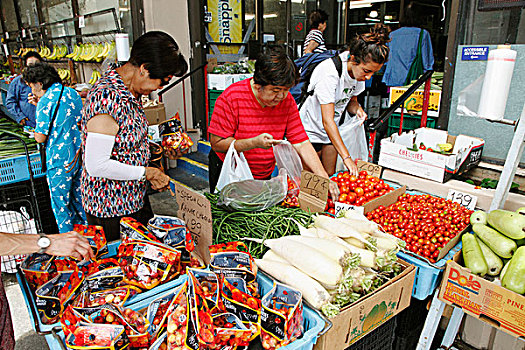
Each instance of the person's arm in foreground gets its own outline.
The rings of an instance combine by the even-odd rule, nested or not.
[[[315,174],[325,178],[329,178],[328,174],[324,168],[317,154],[310,141],[309,140],[300,143],[292,144],[306,166]],[[330,186],[329,190],[332,197],[336,199],[339,197],[339,190],[338,185],[334,181],[330,181]]]
[[[61,256],[72,256],[80,260],[88,260],[95,257],[87,239],[81,235],[73,231],[68,233],[49,235],[45,236],[50,239],[51,243],[46,252],[47,254]],[[38,252],[40,248],[37,243],[41,236],[34,234],[13,234],[0,232],[0,256],[8,255],[27,254]]]

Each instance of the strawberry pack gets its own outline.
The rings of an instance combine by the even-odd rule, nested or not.
[[[184,132],[178,112],[174,117],[159,124],[159,133],[162,139],[162,145],[165,150],[173,149],[182,152],[188,151],[190,147],[193,146],[193,142],[191,138]]]
[[[301,336],[303,331],[302,293],[281,283],[274,282],[273,288],[262,298],[261,321],[261,337],[263,349],[272,350],[289,344]]]
[[[57,322],[67,303],[81,285],[83,278],[83,273],[77,270],[73,271],[61,272],[56,276],[36,290],[36,306],[43,324],[51,324]]]
[[[180,264],[180,252],[163,245],[152,242],[144,241],[126,240],[120,244],[118,253],[120,266],[124,274],[124,280],[125,282],[143,289],[151,289],[164,282],[174,278],[178,275]]]
[[[108,252],[107,241],[102,227],[93,225],[85,225],[75,224],[72,230],[78,233],[85,237],[88,241],[92,249],[94,254],[97,258],[107,253]]]
[[[129,348],[129,341],[126,335],[124,326],[118,325],[94,324],[85,323],[87,324],[81,324],[72,331],[66,339],[66,345],[68,349],[83,350],[91,349],[110,350],[121,350]]]

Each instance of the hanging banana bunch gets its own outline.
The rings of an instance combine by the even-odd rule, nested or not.
[[[71,76],[70,75],[70,71],[69,69],[65,69],[61,68],[57,70],[57,71],[62,81],[67,81],[69,80]]]
[[[97,70],[93,70],[91,78],[88,83],[92,85],[94,85],[98,80],[101,76],[101,73]]]

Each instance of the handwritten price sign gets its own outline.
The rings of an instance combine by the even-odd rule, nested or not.
[[[355,211],[359,213],[364,214],[364,207],[360,206],[355,206],[348,204],[339,202],[335,202],[334,204],[335,208],[334,207],[335,213],[335,214],[337,217],[342,210],[348,211],[350,210]]]
[[[453,189],[449,189],[447,197],[447,199],[453,202],[456,202],[471,210],[475,210],[475,208],[477,201],[477,197],[473,195],[464,193],[461,192]]]
[[[300,191],[304,191],[304,192],[309,194],[316,198],[324,201],[328,198],[329,186],[329,179],[319,176],[307,171],[302,171],[301,178],[301,187]]]
[[[373,176],[379,178],[381,177],[382,167],[378,165],[364,161],[360,160],[358,160],[356,164],[359,172],[365,170],[363,171],[367,171],[368,174]]]

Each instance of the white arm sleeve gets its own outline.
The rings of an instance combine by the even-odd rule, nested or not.
[[[141,166],[135,166],[122,163],[112,159],[110,159],[115,140],[115,136],[113,136],[97,133],[88,132],[86,140],[85,151],[85,165],[87,173],[93,177],[101,177],[113,180],[139,180],[145,172],[145,167]]]

